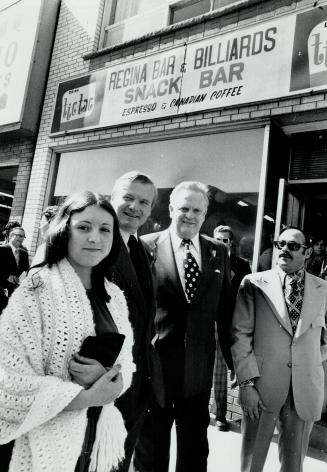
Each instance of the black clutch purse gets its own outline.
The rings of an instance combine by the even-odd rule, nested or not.
[[[101,363],[105,367],[112,367],[114,364],[121,350],[125,337],[124,335],[119,333],[113,332],[108,332],[95,336],[89,336],[84,340],[79,353],[80,355],[94,359]]]

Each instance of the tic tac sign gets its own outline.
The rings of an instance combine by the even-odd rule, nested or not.
[[[327,88],[327,13],[319,8],[298,14],[287,16],[229,33],[190,43],[180,47],[96,71],[59,84],[51,132],[56,133],[71,130],[109,126],[237,105],[289,96],[307,90]]]

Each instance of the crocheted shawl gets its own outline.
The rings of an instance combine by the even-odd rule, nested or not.
[[[34,269],[15,291],[0,318],[0,444],[16,439],[10,466],[10,472],[74,472],[76,463],[80,454],[86,427],[86,409],[70,411],[63,410],[83,388],[72,382],[68,370],[69,361],[78,352],[85,337],[95,334],[90,302],[81,281],[68,261],[65,259],[50,268]],[[110,297],[108,307],[119,331],[126,336],[123,347],[117,361],[121,365],[124,387],[123,392],[129,387],[135,367],[132,358],[133,335],[129,321],[126,300],[121,290],[114,284],[106,281],[106,289]],[[114,411],[116,417],[121,413],[111,404],[104,407],[101,414]],[[113,457],[110,466],[117,464],[117,458]]]

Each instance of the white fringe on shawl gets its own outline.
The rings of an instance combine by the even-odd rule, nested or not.
[[[50,269],[44,268],[28,275],[20,287],[15,291],[0,318],[0,443],[6,443],[15,438],[15,445],[10,465],[10,472],[74,472],[76,463],[81,451],[86,425],[86,410],[63,411],[82,388],[71,381],[68,371],[69,360],[78,352],[85,337],[94,334],[94,328],[91,306],[81,281],[68,261],[64,259]],[[98,441],[96,439],[96,472],[107,472],[118,464],[123,455],[124,427],[121,415],[111,403],[103,408],[99,421]],[[124,385],[123,393],[130,385],[135,367],[132,360],[133,335],[129,321],[126,301],[120,289],[112,283],[106,282],[106,289],[111,298],[108,307],[119,331],[127,336],[117,361],[121,366]],[[110,456],[110,464],[105,463]],[[107,442],[107,437],[114,438]],[[105,431],[100,433],[103,426]]]

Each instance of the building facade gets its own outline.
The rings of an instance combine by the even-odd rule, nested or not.
[[[43,104],[43,95],[45,88],[53,38],[56,23],[59,1],[39,0],[33,0],[29,2],[25,0],[5,0],[0,3],[0,228],[7,224],[8,219],[22,221],[36,142],[41,109]]]
[[[38,225],[43,207],[57,202],[70,192],[88,188],[109,195],[115,178],[128,170],[139,169],[151,175],[159,190],[159,201],[143,232],[165,229],[169,225],[168,197],[172,188],[182,180],[201,180],[210,186],[211,201],[203,231],[210,235],[217,224],[231,225],[235,235],[235,251],[250,262],[253,270],[258,270],[261,252],[271,247],[272,237],[276,237],[283,224],[299,225],[312,234],[322,232],[327,213],[327,53],[327,1],[300,0],[232,1],[155,0],[62,0],[61,4],[40,125],[34,150],[30,149],[33,159],[23,218],[28,247],[34,252],[38,238]],[[229,397],[231,415],[241,412],[232,393]],[[17,189],[25,188],[23,175],[17,177]]]

